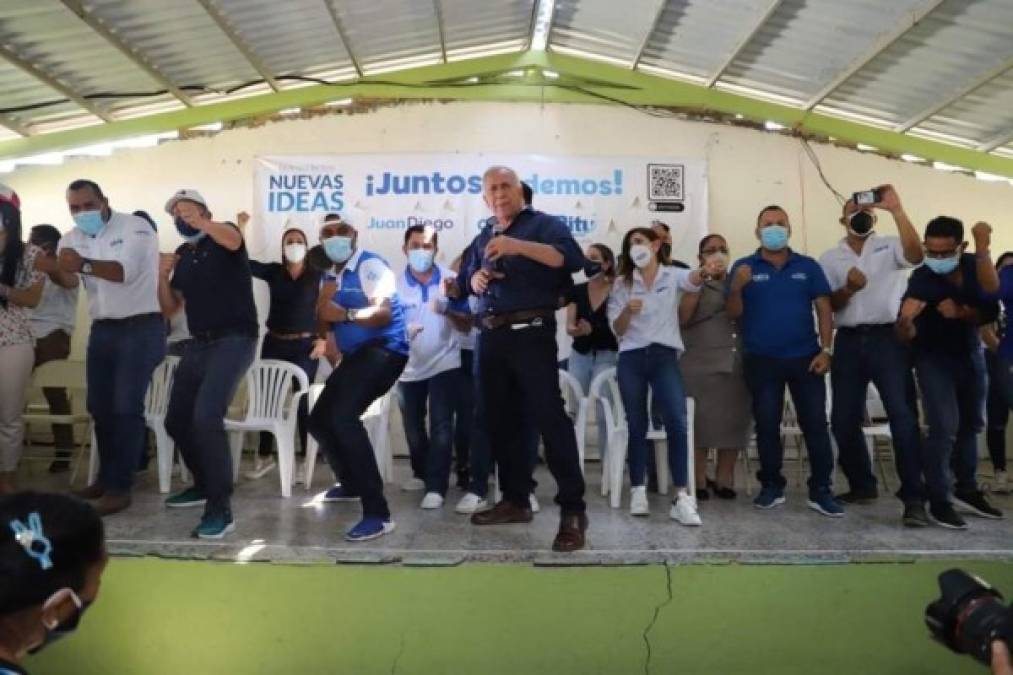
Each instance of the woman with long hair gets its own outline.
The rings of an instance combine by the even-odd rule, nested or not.
[[[17,194],[7,186],[0,184],[0,495],[15,491],[14,479],[24,440],[24,425],[22,419],[28,386],[34,362],[34,341],[27,309],[36,306],[40,300],[44,283],[44,275],[35,267],[36,259],[41,253],[40,248],[23,242],[20,203]]]
[[[679,328],[678,311],[680,297],[686,293],[698,293],[705,278],[719,272],[715,261],[708,261],[702,269],[688,270],[669,265],[668,257],[661,247],[663,242],[652,229],[638,227],[630,230],[624,237],[618,265],[619,278],[613,287],[608,306],[608,315],[619,341],[617,376],[628,425],[628,456],[631,486],[630,514],[645,517],[649,512],[646,490],[646,469],[648,450],[648,389],[652,392],[655,408],[660,412],[667,436],[669,465],[676,494],[670,513],[671,518],[686,526],[699,526],[701,522],[695,500],[689,493],[686,395],[678,359],[684,348]]]

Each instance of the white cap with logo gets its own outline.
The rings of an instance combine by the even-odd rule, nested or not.
[[[207,202],[201,194],[195,190],[189,189],[180,189],[165,203],[165,211],[172,216],[173,209],[177,202],[185,200],[197,203],[207,208]]]

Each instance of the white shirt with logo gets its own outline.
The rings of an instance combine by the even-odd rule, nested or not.
[[[671,347],[680,352],[684,351],[678,316],[678,306],[683,292],[699,292],[701,286],[694,285],[690,280],[691,270],[661,265],[650,290],[645,286],[640,269],[633,270],[631,285],[621,277],[614,283],[608,300],[607,313],[610,324],[613,324],[631,299],[639,299],[643,301],[641,312],[632,315],[626,331],[622,336],[617,335],[620,352],[643,348],[655,344]]]
[[[113,261],[121,264],[124,272],[124,282],[113,282],[90,275],[79,275],[88,295],[91,320],[120,319],[142,314],[160,312],[157,294],[159,255],[157,235],[146,221],[136,216],[114,211],[103,229],[93,238],[76,227],[61,238],[58,250],[69,248],[78,252],[82,257],[98,261]]]
[[[854,327],[859,325],[892,323],[896,320],[900,304],[906,285],[906,271],[914,266],[904,256],[903,247],[898,237],[877,235],[873,233],[865,241],[861,254],[857,254],[847,243],[847,239],[842,239],[837,246],[824,253],[818,260],[834,292],[845,286],[849,269],[856,267],[865,275],[867,282],[865,287],[853,295],[845,307],[835,312],[835,327]]]
[[[461,364],[460,353],[459,332],[454,329],[447,316],[436,312],[434,303],[438,302],[445,306],[448,301],[443,290],[443,279],[454,278],[454,274],[446,268],[437,265],[429,284],[424,286],[415,279],[407,269],[397,276],[397,292],[405,313],[405,320],[409,335],[409,360],[400,378],[404,382],[423,381],[449,370],[459,368]]]

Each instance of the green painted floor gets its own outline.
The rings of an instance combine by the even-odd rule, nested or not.
[[[76,634],[26,663],[33,675],[144,674],[347,673],[503,674],[646,673],[647,649],[643,637],[658,605],[668,600],[668,578],[664,566],[597,568],[540,568],[516,565],[469,565],[453,568],[246,565],[149,559],[114,559],[108,568],[100,598]],[[925,675],[985,674],[988,670],[965,656],[955,656],[928,639],[921,613],[937,591],[935,576],[944,569],[961,565],[1013,595],[1013,564],[920,562],[903,564],[801,565],[700,565],[669,567],[673,600],[661,609],[650,632],[650,673],[842,674]]]

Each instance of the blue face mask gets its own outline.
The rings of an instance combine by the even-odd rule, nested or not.
[[[788,229],[784,225],[778,224],[771,224],[762,228],[760,234],[760,239],[762,247],[771,251],[779,251],[785,248],[788,242]]]
[[[413,271],[419,274],[425,274],[433,267],[434,252],[423,249],[413,249],[408,252],[408,259],[409,265]]]
[[[926,266],[933,272],[940,275],[946,275],[951,273],[956,270],[959,264],[959,254],[954,256],[945,258],[936,258],[926,257],[924,261]]]
[[[93,237],[102,231],[106,224],[103,218],[100,210],[94,210],[90,211],[82,211],[72,215],[76,226],[87,235]]]
[[[330,260],[337,264],[341,264],[347,261],[353,253],[352,244],[352,238],[345,236],[334,236],[323,240],[322,243],[326,254]]]

